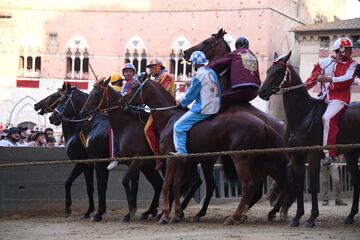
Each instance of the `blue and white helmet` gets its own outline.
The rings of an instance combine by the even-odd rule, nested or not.
[[[196,63],[201,65],[205,65],[208,64],[208,61],[204,53],[200,51],[194,51],[191,55],[190,60],[193,66]]]

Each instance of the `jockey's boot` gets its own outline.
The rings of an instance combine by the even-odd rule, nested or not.
[[[328,156],[326,157],[325,158],[321,160],[321,165],[326,166],[330,166],[333,161],[334,163],[336,159],[333,157]]]
[[[108,170],[112,170],[114,168],[118,165],[118,161],[111,161],[107,168]]]

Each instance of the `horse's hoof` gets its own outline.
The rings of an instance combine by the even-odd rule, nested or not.
[[[185,216],[183,211],[182,213],[181,211],[180,218],[182,220],[183,220]]]
[[[158,220],[158,224],[162,225],[166,225],[168,222],[168,221],[161,217],[159,221]]]
[[[143,220],[147,220],[149,216],[149,213],[148,212],[144,212],[143,214],[142,212],[140,219]]]
[[[352,218],[348,216],[345,220],[344,223],[344,224],[348,224],[349,225],[354,224],[354,222],[353,218]]]
[[[224,222],[225,227],[226,226],[230,226],[233,225],[237,223],[237,221],[236,221],[231,217],[233,216],[230,216],[226,218]]]
[[[96,215],[92,217],[90,221],[93,222],[99,222],[103,219],[101,218],[103,217],[99,216]]]
[[[200,217],[196,215],[194,216],[189,220],[192,222],[200,222]]]
[[[239,223],[243,223],[248,219],[247,215],[242,215],[240,219],[241,220],[237,222]]]
[[[272,221],[276,216],[276,212],[275,214],[273,213],[269,213],[268,216],[268,221]]]
[[[299,225],[299,221],[291,220],[288,225],[288,227],[298,227]]]
[[[88,214],[84,214],[80,216],[80,220],[86,220],[90,219],[90,215]]]
[[[306,222],[305,220],[304,227],[305,228],[313,228],[315,225],[314,221],[311,221],[307,220]]]
[[[158,214],[158,216],[157,214],[155,218],[158,220],[160,220],[161,219],[163,214],[161,213]]]
[[[174,218],[170,218],[172,219],[168,222],[171,224],[175,224],[180,222],[180,219],[176,218],[172,217]]]
[[[120,222],[122,222],[126,223],[130,221],[130,216],[128,215],[123,216],[120,220]]]
[[[72,210],[70,209],[65,209],[64,213],[64,217],[67,218],[68,217],[72,214]]]
[[[151,215],[151,217],[156,217],[158,216],[157,211],[157,210],[153,211],[147,211],[143,213],[142,212],[141,219],[141,220],[145,220],[149,218],[149,215]],[[159,220],[161,217],[160,215],[160,217]]]

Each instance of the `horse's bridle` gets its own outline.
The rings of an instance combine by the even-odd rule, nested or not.
[[[315,82],[317,82],[317,78],[314,77],[311,81],[293,86],[289,87],[283,87],[283,84],[284,86],[288,77],[288,83],[292,82],[291,81],[291,71],[289,67],[290,65],[287,63],[280,61],[278,61],[274,64],[278,63],[286,67],[285,74],[283,79],[279,86],[272,91],[275,95],[279,94],[283,94],[289,91],[310,85]],[[323,68],[321,69],[322,71],[324,70],[332,64],[332,62],[331,62]],[[318,75],[321,73],[319,72],[317,75]]]
[[[65,116],[64,117],[64,112],[67,107],[68,103],[70,102],[72,107],[73,113],[74,111],[74,116],[78,115],[77,114],[77,112],[73,102],[72,98],[74,91],[73,93],[72,91],[67,100],[63,106],[62,111],[58,109],[58,107],[55,108],[54,111],[55,112],[57,113],[61,120],[61,121],[76,122],[82,122],[88,120],[88,118],[80,119],[76,120],[74,119],[70,119]]]
[[[142,82],[138,81],[140,80],[135,78],[134,83],[139,84],[139,87],[137,88],[135,93],[131,96],[129,100],[125,97],[124,98],[127,107],[137,110],[152,111],[160,111],[172,109],[177,107],[179,106],[175,105],[164,107],[158,107],[154,108],[146,107],[139,106],[141,105],[145,105],[144,102],[142,95],[142,92],[143,88],[148,81],[150,81],[150,80],[147,76],[146,79]],[[131,104],[134,100],[135,98],[139,93],[141,99],[141,103],[140,105],[136,106]]]
[[[55,107],[60,101],[64,95],[62,91],[58,91],[58,93],[61,95],[57,98],[56,98],[52,104],[49,105],[51,106],[46,106],[44,110],[45,113],[49,112],[53,112],[54,111],[56,107]]]
[[[118,105],[110,107],[110,102],[108,93],[109,89],[109,85],[105,86],[99,86],[103,91],[102,90],[102,95],[101,99],[99,103],[95,109],[96,112],[101,112],[105,113],[111,110],[116,109],[120,107],[120,105]],[[106,99],[106,108],[101,108],[101,106],[105,100],[103,99]]]

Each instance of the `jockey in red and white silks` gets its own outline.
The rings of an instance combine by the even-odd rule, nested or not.
[[[352,50],[352,43],[350,39],[345,37],[343,37],[336,40],[334,44],[334,50],[336,54],[320,61],[314,68],[310,77],[306,80],[307,88],[308,90],[317,84],[315,83],[320,83],[320,92],[318,96],[328,104],[325,112],[322,118],[324,127],[323,136],[323,145],[334,145],[336,142],[336,137],[339,131],[338,123],[340,118],[350,103],[351,94],[350,89],[354,79],[354,72],[358,63],[351,58]],[[336,156],[336,152],[335,148],[330,150],[324,150],[325,156],[327,158],[333,158]]]

